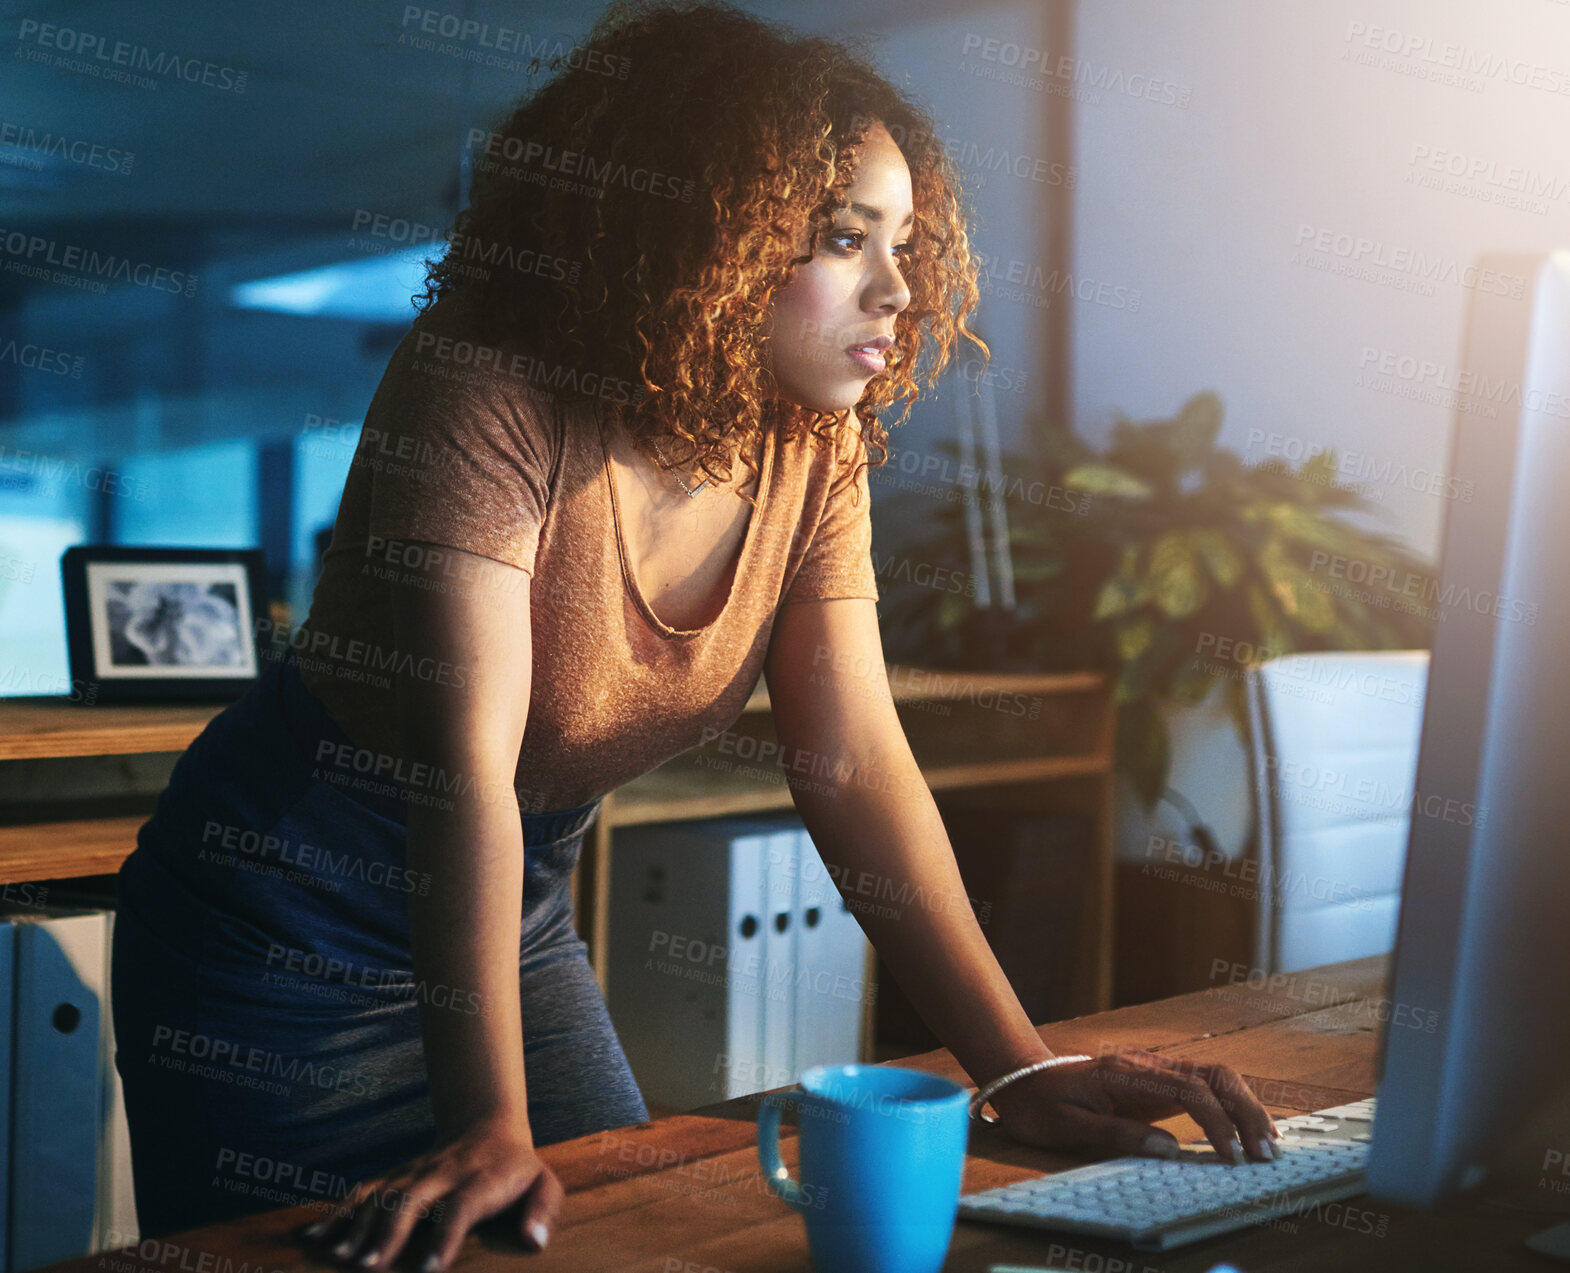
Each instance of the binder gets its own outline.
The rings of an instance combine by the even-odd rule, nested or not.
[[[797,836],[797,956],[793,1078],[812,1065],[860,1061],[864,1004],[872,993],[866,978],[870,945],[854,915],[849,911],[806,830]]]
[[[135,1201],[130,1136],[121,1079],[114,1062],[116,1043],[112,1011],[102,1013],[103,1025],[99,1066],[107,1118],[101,1130],[93,1250],[100,1251],[123,1247],[139,1240],[140,1233]],[[112,964],[113,935],[117,912],[110,910],[104,913],[106,965],[104,1002],[109,1003],[110,983],[108,969]]]
[[[681,1111],[792,1083],[809,1064],[860,1060],[862,1011],[859,989],[868,947],[859,926],[843,904],[798,816],[751,815],[624,828],[617,831],[612,871],[606,1000],[612,1021],[647,1104]]]
[[[101,1066],[107,999],[108,946],[105,912],[50,908],[46,911],[11,916],[14,944],[11,1152],[8,1186],[8,1267],[13,1273],[91,1253],[96,1249],[100,1132],[107,1112]]]
[[[0,1085],[0,1127],[0,1265],[10,1268],[8,1253],[10,1239],[8,1202],[10,1186],[11,1102],[9,1098],[13,1082],[13,1051],[15,963],[15,926],[8,917],[0,915]]]
[[[616,836],[612,870],[606,999],[609,1014],[646,1103],[678,1111],[713,1103],[767,1086],[763,1050],[765,999],[761,950],[766,919],[765,866],[771,836],[779,831],[776,818],[733,817],[624,828]]]
[[[798,965],[799,893],[799,823],[792,820],[782,823],[768,838],[767,873],[767,922],[763,936],[764,1000],[763,1025],[763,1072],[751,1090],[762,1090],[791,1085],[799,1074],[793,1063],[797,999],[793,982]]]

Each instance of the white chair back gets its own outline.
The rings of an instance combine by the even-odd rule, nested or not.
[[[1429,658],[1427,650],[1303,654],[1272,659],[1249,670],[1246,684],[1252,739],[1253,788],[1260,819],[1255,965],[1266,973],[1289,972],[1392,950],[1395,938]]]

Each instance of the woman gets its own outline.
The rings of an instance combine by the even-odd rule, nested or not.
[[[184,755],[122,873],[113,1004],[146,1235],[302,1200],[342,1204],[309,1232],[344,1260],[382,1267],[415,1239],[430,1269],[448,1265],[474,1222],[507,1209],[532,1249],[546,1244],[563,1196],[538,1147],[648,1117],[570,920],[570,876],[603,794],[734,722],[763,671],[785,752],[817,758],[794,801],[825,861],[907,883],[916,895],[965,895],[945,833],[887,696],[870,559],[868,451],[887,458],[877,410],[915,397],[918,366],[933,380],[963,335],[978,292],[953,173],[928,121],[860,59],[831,42],[793,37],[723,7],[615,5],[558,76],[475,145],[473,196],[368,412],[309,616],[282,659]],[[1269,1157],[1270,1118],[1231,1072],[1128,1052],[1035,1070],[995,1094],[1002,1125],[1023,1142],[1092,1154],[1176,1151],[1146,1120],[1189,1110],[1222,1152],[1240,1135],[1250,1158]],[[863,919],[870,939],[978,1085],[1048,1057],[969,912],[937,907]],[[826,653],[864,675],[823,677]]]

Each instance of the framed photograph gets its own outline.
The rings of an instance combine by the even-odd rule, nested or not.
[[[233,701],[260,676],[257,618],[266,616],[263,576],[264,558],[260,550],[80,545],[66,550],[61,560],[72,683],[92,687],[94,702],[162,702]]]

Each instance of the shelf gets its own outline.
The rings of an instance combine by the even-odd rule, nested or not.
[[[137,832],[150,814],[0,826],[0,883],[56,879],[115,873],[126,856],[135,848]]]
[[[886,664],[893,700],[898,703],[934,700],[959,701],[964,697],[959,691],[972,694],[990,690],[1022,694],[1053,695],[1096,690],[1105,685],[1105,676],[1096,672],[1050,673],[1038,672],[996,672],[925,668],[914,665]],[[744,713],[767,711],[771,705],[766,685],[761,679],[743,708]]]
[[[226,704],[218,703],[178,705],[118,704],[86,706],[61,699],[0,698],[0,760],[105,756],[184,751]]]
[[[611,827],[726,816],[790,809],[793,803],[783,770],[776,767],[774,777],[721,775],[683,756],[619,788],[607,806],[607,824]],[[922,768],[922,776],[933,792],[949,789],[1075,778],[1103,774],[1110,768],[1110,756],[1095,754],[1072,755]],[[715,784],[717,776],[723,778],[723,790]]]

